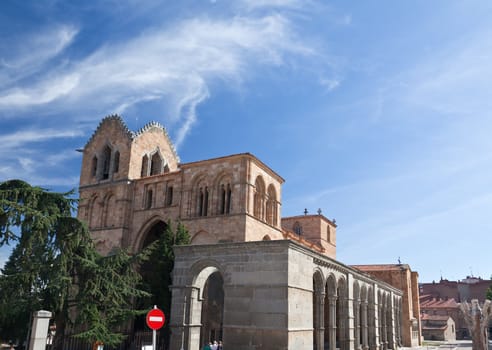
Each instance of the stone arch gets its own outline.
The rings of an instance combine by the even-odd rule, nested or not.
[[[265,200],[266,196],[265,187],[265,182],[262,176],[258,175],[256,178],[255,183],[254,198],[253,203],[254,207],[253,208],[253,212],[255,217],[261,220],[265,220]]]
[[[213,244],[217,243],[217,238],[212,234],[204,230],[201,230],[196,233],[195,233],[191,239],[190,244],[200,245],[201,244]]]
[[[189,316],[190,324],[201,325],[198,329],[195,327],[189,330],[188,340],[190,349],[198,349],[205,339],[208,340],[213,337],[222,339],[223,335],[222,330],[224,307],[224,276],[223,269],[217,261],[210,259],[206,259],[196,263],[190,268],[192,279],[191,284],[192,288],[189,309],[194,311]]]
[[[105,227],[110,227],[108,228],[115,227],[119,222],[119,216],[117,210],[116,199],[115,195],[111,192],[106,195],[106,196],[104,200],[103,213],[103,222]]]
[[[97,194],[95,194],[91,197],[89,207],[88,225],[90,228],[94,228],[99,227],[100,223],[100,209],[99,207],[100,205]]]
[[[172,257],[164,255],[163,252],[171,248],[172,242],[172,237],[167,236],[172,233],[168,230],[168,225],[163,219],[156,217],[152,217],[142,229],[138,238],[137,245],[139,251],[153,243],[157,245],[156,249],[149,256],[148,260],[143,262],[138,268],[142,277],[141,288],[147,291],[151,295],[135,298],[135,305],[136,309],[143,309],[151,305],[158,305],[163,310],[165,314],[169,314],[171,307],[171,292],[170,288],[171,282],[171,271],[169,266],[172,266]],[[134,332],[147,330],[145,315],[140,315],[134,318],[133,327]],[[169,325],[165,325],[159,332],[159,336],[165,345],[169,342],[170,330]]]
[[[147,237],[146,237],[149,232],[157,223],[162,222],[166,225],[166,221],[164,218],[157,215],[154,215],[145,222],[140,229],[137,234],[134,238],[134,244],[131,244],[130,247],[133,247],[133,250],[135,253],[141,251],[145,246],[145,242],[146,244]]]

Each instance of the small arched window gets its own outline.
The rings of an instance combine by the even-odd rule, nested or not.
[[[104,148],[103,153],[103,170],[102,179],[107,179],[109,178],[111,154],[111,149],[107,144]]]
[[[166,206],[171,206],[173,202],[173,186],[169,186],[169,184],[166,190]]]
[[[226,184],[222,184],[220,185],[219,196],[220,201],[219,204],[219,213],[222,214],[229,214],[231,210],[231,206],[232,192],[230,184],[224,185]]]
[[[299,236],[303,235],[302,234],[302,227],[299,222],[296,221],[293,226],[293,229],[294,233],[298,235]]]
[[[119,165],[120,155],[119,151],[116,151],[114,154],[113,169],[113,173],[118,173],[119,169]]]
[[[150,209],[152,206],[153,195],[153,191],[150,189],[148,189],[146,193],[146,202],[145,209]]]
[[[142,177],[146,177],[148,174],[148,156],[146,155],[145,154],[142,158],[141,176]]]
[[[255,216],[261,220],[263,220],[265,215],[265,211],[264,207],[265,203],[265,185],[263,180],[261,176],[258,176],[255,182],[255,189],[253,205],[254,205],[253,211],[254,215]]]
[[[209,199],[208,187],[204,186],[206,187],[200,187],[198,192],[197,201],[198,199],[197,207],[198,205],[197,212],[198,216],[207,216],[208,214],[208,197]]]
[[[266,217],[267,223],[277,226],[277,217],[278,215],[277,206],[276,191],[273,185],[269,185],[268,190],[268,197],[266,205]]]
[[[97,175],[97,166],[98,160],[97,156],[95,156],[92,158],[91,171],[91,176],[94,177]]]

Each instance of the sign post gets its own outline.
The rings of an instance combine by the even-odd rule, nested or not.
[[[153,329],[153,344],[152,346],[153,350],[156,350],[156,330],[160,329],[164,324],[165,322],[165,316],[162,310],[158,309],[156,305],[154,305],[154,308],[150,310],[147,314],[146,318],[146,322],[149,328]]]

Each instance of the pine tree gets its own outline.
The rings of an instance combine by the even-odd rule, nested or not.
[[[114,331],[116,327],[135,315],[143,313],[133,308],[133,299],[150,295],[137,288],[141,276],[136,272],[141,259],[148,258],[150,252],[132,256],[120,249],[105,257],[97,253],[86,226],[71,215],[75,208],[76,200],[71,198],[73,192],[61,193],[51,192],[39,187],[33,187],[19,179],[0,183],[0,246],[7,244],[16,244],[14,249],[0,276],[0,337],[16,338],[21,341],[25,338],[32,312],[41,309],[48,310],[54,313],[57,330],[53,346],[54,350],[61,349],[66,326],[77,332],[76,336],[90,342],[101,341],[108,345],[116,345],[122,341],[123,335]]]

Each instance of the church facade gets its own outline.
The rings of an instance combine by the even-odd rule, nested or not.
[[[105,117],[84,147],[79,190],[80,198],[78,217],[87,223],[96,246],[101,253],[109,254],[113,248],[123,247],[137,253],[155,238],[156,232],[170,222],[181,222],[191,234],[191,245],[174,247],[176,259],[173,274],[170,349],[198,350],[209,340],[222,340],[228,349],[370,349],[379,350],[394,349],[402,344],[402,291],[336,259],[336,223],[320,214],[281,218],[281,199],[283,178],[252,154],[246,153],[187,163],[181,162],[164,128],[157,123],[150,123],[137,132],[130,131],[119,116]]]

